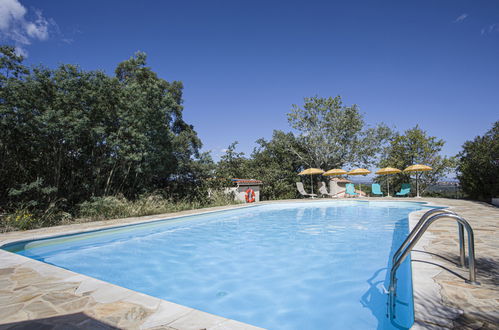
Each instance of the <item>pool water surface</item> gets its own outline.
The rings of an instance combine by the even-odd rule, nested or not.
[[[408,233],[408,214],[426,207],[423,203],[404,202],[318,201],[306,203],[277,203],[153,222],[7,245],[3,249],[163,299],[225,317],[270,329],[399,329],[410,328],[413,322],[413,309],[410,261],[406,260],[398,271],[397,322],[390,322],[386,316],[387,288],[392,256]]]

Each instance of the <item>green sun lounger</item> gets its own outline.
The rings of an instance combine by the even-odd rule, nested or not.
[[[348,195],[352,196],[356,196],[359,195],[359,194],[355,192],[354,184],[349,183],[347,184],[346,185],[346,189],[345,193]]]
[[[379,195],[383,196],[383,192],[382,192],[379,184],[374,183],[373,185],[372,183],[371,189],[371,193],[375,195]]]
[[[403,183],[400,191],[396,193],[396,196],[402,196],[409,195],[411,189],[411,185],[407,183]]]

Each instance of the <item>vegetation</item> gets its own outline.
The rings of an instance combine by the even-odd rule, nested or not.
[[[301,178],[296,174],[307,167],[316,167],[326,169],[348,166],[368,166],[373,164],[383,149],[393,133],[386,125],[381,124],[373,128],[367,127],[357,105],[344,106],[340,96],[325,98],[317,97],[305,98],[303,108],[294,104],[288,116],[289,125],[299,133],[297,134],[275,130],[271,140],[260,139],[256,141],[258,145],[254,150],[250,158],[245,158],[243,153],[236,152],[237,141],[230,145],[218,164],[216,172],[219,177],[248,177],[260,179],[265,183],[261,192],[262,199],[281,199],[298,197],[294,182],[302,180],[309,186],[308,180],[320,180],[320,177],[305,177]]]
[[[432,171],[409,173],[402,173],[395,175],[385,176],[381,176],[376,179],[379,182],[385,182],[389,179],[394,191],[400,188],[401,184],[411,182],[411,177],[418,175],[420,194],[423,194],[430,186],[434,185],[445,177],[450,172],[454,170],[456,163],[454,158],[442,157],[440,154],[441,150],[445,143],[444,141],[436,137],[430,136],[423,130],[417,126],[404,132],[404,134],[395,133],[391,138],[388,146],[384,151],[383,156],[378,164],[380,168],[387,167],[394,167],[400,169],[404,169],[413,164],[423,164],[432,167]]]
[[[384,145],[393,132],[385,125],[381,124],[373,128],[367,128],[357,105],[344,106],[340,96],[325,98],[317,97],[305,98],[303,108],[293,104],[293,109],[288,115],[289,125],[300,133],[296,138],[302,149],[298,150],[294,148],[289,149],[301,162],[304,166],[330,169],[342,167],[346,165],[367,166],[373,164],[376,156],[381,152]]]
[[[297,191],[295,188],[295,182],[301,180],[297,174],[303,168],[303,164],[300,158],[295,156],[297,154],[305,154],[302,146],[292,133],[286,133],[275,129],[271,140],[260,139],[256,141],[258,145],[254,150],[251,157],[252,161],[250,171],[252,177],[258,178],[264,182],[261,192],[264,199],[272,200],[273,199],[288,199],[297,197]],[[289,151],[294,149],[294,153]]]
[[[50,225],[66,218],[68,213],[77,214],[78,205],[95,197],[108,196],[122,196],[131,199],[160,189],[166,191],[169,198],[180,199],[188,194],[196,199],[204,196],[207,188],[202,181],[209,176],[213,163],[208,155],[199,153],[201,142],[193,128],[182,119],[182,82],[168,82],[159,78],[146,64],[146,54],[140,53],[118,65],[115,76],[111,77],[99,71],[86,72],[75,66],[63,64],[55,70],[43,67],[27,68],[22,63],[23,58],[15,55],[13,47],[0,47],[0,160],[0,204],[3,212],[16,214],[21,209],[22,219],[34,218],[38,221],[21,221],[43,225]]]
[[[236,204],[233,197],[219,190],[213,192],[210,196],[202,201],[189,199],[176,200],[157,193],[142,195],[135,199],[129,200],[122,195],[112,196],[93,197],[89,200],[79,204],[78,209],[74,211],[74,217],[69,213],[63,212],[59,210],[46,210],[42,213],[25,208],[21,208],[0,218],[0,232],[20,229],[22,230],[54,225],[119,218],[134,217],[166,213],[209,207]],[[54,215],[53,211],[57,211]]]
[[[472,141],[468,141],[464,143],[462,152],[458,155],[459,159],[458,169],[459,173],[458,178],[465,194],[472,198],[476,199],[490,201],[494,197],[499,197],[499,121],[496,121],[491,129],[483,136],[478,136]]]
[[[139,52],[129,59],[118,64],[113,77],[99,71],[85,71],[75,65],[62,65],[54,69],[42,66],[26,67],[10,46],[0,46],[0,230],[26,229],[72,222],[154,214],[233,203],[233,198],[223,192],[232,178],[255,178],[264,182],[261,193],[262,200],[298,197],[293,183],[300,180],[308,181],[309,177],[300,178],[297,173],[307,167],[331,168],[368,167],[375,164],[401,168],[417,163],[430,165],[435,170],[421,174],[421,191],[425,190],[442,178],[454,167],[455,159],[439,156],[445,141],[429,136],[417,126],[401,134],[381,124],[368,128],[357,105],[345,106],[340,97],[305,97],[303,106],[293,105],[287,119],[293,132],[274,131],[271,139],[258,139],[256,147],[249,156],[237,151],[237,141],[231,144],[218,163],[214,162],[209,153],[200,153],[202,144],[193,127],[183,120],[182,82],[160,79],[147,64],[145,54]],[[487,198],[498,193],[498,122],[485,136],[466,143],[460,157],[461,182],[467,193],[474,198]],[[392,176],[396,186],[411,179],[407,174]]]

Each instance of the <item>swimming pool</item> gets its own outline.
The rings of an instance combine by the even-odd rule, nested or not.
[[[383,289],[388,286],[391,257],[408,233],[408,213],[425,208],[423,203],[403,202],[320,201],[304,203],[279,203],[158,221],[54,238],[9,244],[3,249],[173,302],[258,326],[273,329],[380,329],[409,328],[413,322],[412,288],[409,261],[404,262],[398,273],[397,324],[392,324],[386,317],[387,297]]]

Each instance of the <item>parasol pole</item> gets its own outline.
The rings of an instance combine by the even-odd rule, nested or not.
[[[390,197],[389,190],[389,174],[387,174],[387,188],[388,194],[387,192],[387,197]]]
[[[311,192],[313,195],[313,187],[312,174],[310,174],[311,184]]]
[[[416,172],[416,176],[417,192],[417,196],[415,197],[420,198],[419,193],[419,185],[418,176],[419,178],[418,172]]]

